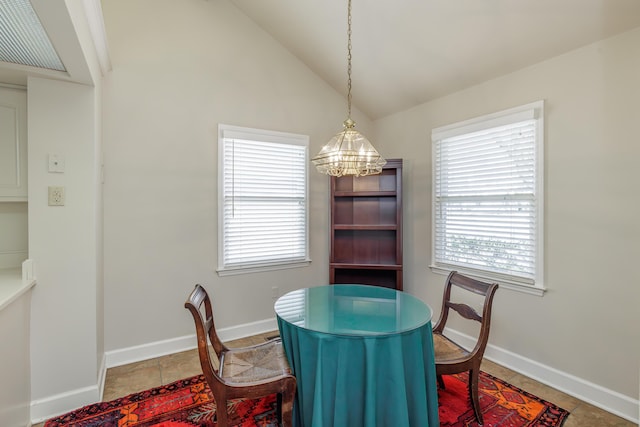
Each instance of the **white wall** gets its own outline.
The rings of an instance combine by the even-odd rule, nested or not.
[[[100,399],[104,359],[102,309],[102,197],[100,176],[101,136],[101,73],[95,47],[88,27],[85,6],[91,6],[92,1],[59,0],[55,2],[37,1],[38,12],[64,61],[71,79],[80,79],[83,84],[32,77],[28,77],[28,148],[29,190],[28,195],[29,257],[34,260],[37,285],[33,292],[31,326],[31,420],[37,422]],[[60,208],[47,206],[47,186],[65,186],[66,204]],[[48,173],[47,158],[50,153],[58,154],[65,162],[65,173]]]
[[[0,413],[0,424],[4,427],[13,427],[24,426],[29,419],[30,390],[29,335],[29,323],[31,296],[31,291],[29,290],[0,311],[0,341],[2,345],[2,357],[0,365]]]
[[[31,340],[33,419],[51,415],[50,409],[68,410],[99,399],[97,362],[101,357],[97,352],[97,274],[99,262],[96,249],[98,217],[95,183],[98,179],[98,169],[96,164],[95,115],[95,96],[93,87],[70,83],[30,77],[28,81],[29,153],[29,257],[34,260],[38,285],[33,292]],[[66,204],[60,207],[47,206],[47,186],[65,186]],[[61,174],[47,173],[47,155],[55,152],[65,160],[65,172]],[[66,407],[59,405],[61,400],[65,402]]]
[[[640,271],[635,264],[640,256],[640,199],[638,195],[640,146],[638,142],[637,125],[640,113],[640,29],[624,34],[383,119],[376,122],[376,139],[389,156],[405,158],[405,241],[405,289],[425,299],[438,311],[445,277],[431,273],[428,267],[431,257],[431,132],[433,128],[542,99],[546,101],[545,190],[545,285],[549,290],[542,298],[502,289],[495,296],[491,344],[543,365],[547,373],[554,368],[560,372],[553,378],[556,382],[575,376],[593,391],[600,388],[619,393],[621,401],[628,403],[627,416],[635,417],[638,399],[638,366],[640,359]]]
[[[322,144],[340,130],[346,115],[346,101],[227,1],[118,0],[102,3],[113,69],[104,79],[105,223],[105,347],[108,352],[194,334],[193,322],[183,305],[194,284],[201,283],[212,293],[218,328],[226,328],[274,318],[271,286],[278,286],[280,294],[302,287],[328,283],[328,178],[310,169],[310,239],[312,263],[309,267],[255,274],[220,277],[216,274],[217,253],[217,125],[221,123],[310,135],[310,154],[314,156]],[[359,128],[366,132],[367,120],[356,114]],[[257,327],[276,327],[275,321]]]
[[[80,49],[76,51],[77,61],[86,66],[93,91],[93,103],[91,110],[93,117],[91,144],[93,144],[92,157],[85,160],[92,168],[92,183],[94,190],[92,196],[94,203],[94,228],[93,233],[94,239],[96,263],[95,280],[96,293],[94,302],[96,311],[96,365],[99,374],[104,374],[104,274],[103,208],[102,149],[102,74],[109,65],[108,46],[104,45],[101,23],[101,0],[85,0],[81,2],[73,0],[65,0],[65,5],[73,25],[74,34]],[[71,76],[79,80],[81,72]],[[97,381],[104,381],[103,377]],[[102,387],[98,384],[100,391]]]

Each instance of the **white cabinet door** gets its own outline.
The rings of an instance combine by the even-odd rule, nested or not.
[[[22,90],[0,87],[0,201],[27,201],[27,108],[26,91]]]

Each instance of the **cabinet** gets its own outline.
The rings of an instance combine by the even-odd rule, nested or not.
[[[362,177],[343,176],[331,178],[331,222],[330,283],[369,284],[402,290],[402,159],[389,159],[381,174]]]
[[[26,120],[27,116],[26,101],[26,94],[24,90],[0,87],[0,201],[27,201],[27,129]]]

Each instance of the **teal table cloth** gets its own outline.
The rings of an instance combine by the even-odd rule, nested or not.
[[[278,325],[286,355],[297,380],[297,390],[294,408],[294,425],[298,427],[387,427],[391,426],[416,427],[439,427],[437,391],[431,322],[432,312],[429,306],[416,297],[393,289],[364,285],[329,285],[296,290],[280,297],[275,304]]]

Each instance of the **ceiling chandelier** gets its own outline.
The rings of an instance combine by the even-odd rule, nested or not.
[[[376,150],[367,139],[367,138],[355,129],[355,123],[351,118],[351,88],[352,84],[351,73],[352,46],[351,41],[351,0],[348,0],[348,53],[347,57],[348,63],[347,71],[348,77],[348,90],[347,99],[348,109],[347,118],[343,123],[344,129],[333,137],[312,160],[318,171],[325,174],[338,177],[346,175],[359,176],[371,175],[380,173],[387,162]]]

